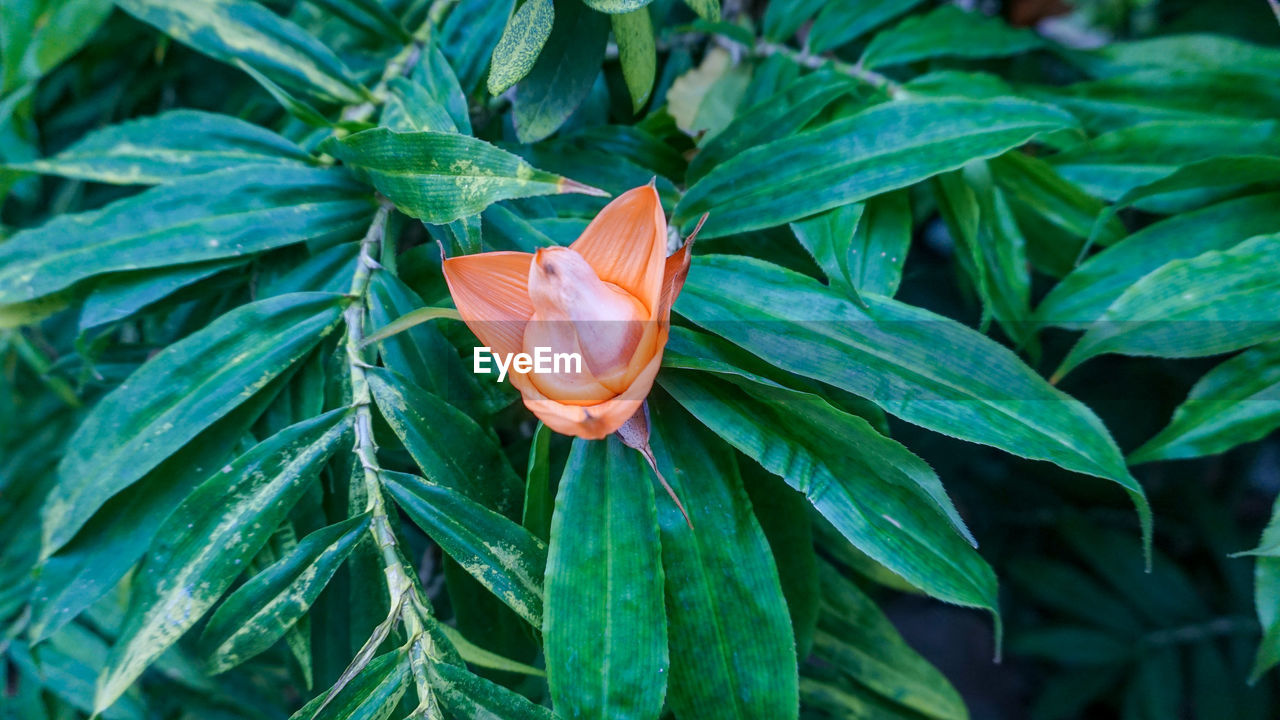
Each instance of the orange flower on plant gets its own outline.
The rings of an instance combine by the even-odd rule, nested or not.
[[[562,366],[555,372],[511,372],[509,376],[528,408],[555,432],[595,440],[615,432],[639,411],[653,385],[668,337],[671,309],[689,268],[689,244],[667,258],[667,223],[655,188],[651,185],[630,190],[608,204],[570,247],[543,248],[532,254],[519,252],[491,252],[445,259],[443,272],[459,314],[478,339],[496,355],[511,357],[545,348],[552,354],[574,354],[582,360],[574,373]]]

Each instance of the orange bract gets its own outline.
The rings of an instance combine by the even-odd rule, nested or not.
[[[681,289],[689,264],[689,245],[666,257],[667,225],[655,187],[645,186],[628,191],[607,205],[571,246],[540,249],[537,253],[491,252],[444,260],[444,274],[459,313],[481,342],[499,354],[530,353],[543,346],[553,353],[575,353],[583,359],[576,372],[520,373],[513,370],[509,376],[529,409],[555,431],[589,439],[600,439],[619,429],[640,407],[651,390],[668,336],[671,307]]]

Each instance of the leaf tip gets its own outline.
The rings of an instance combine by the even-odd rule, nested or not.
[[[568,178],[562,178],[557,184],[559,193],[575,193],[601,197],[610,197],[609,193],[601,189],[581,183]]]

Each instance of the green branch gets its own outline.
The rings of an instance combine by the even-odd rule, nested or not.
[[[850,64],[828,56],[817,56],[784,45],[761,40],[749,51],[757,57],[766,57],[774,55],[782,55],[803,66],[812,69],[827,67],[887,93],[893,99],[901,99],[909,95],[902,85],[882,74],[863,67],[859,64]]]
[[[359,254],[348,295],[352,300],[344,312],[347,365],[355,414],[355,433],[354,452],[360,464],[367,501],[366,511],[371,515],[369,531],[382,559],[391,608],[402,607],[400,615],[410,640],[410,662],[421,703],[430,710],[436,701],[428,683],[427,663],[436,653],[431,637],[426,631],[431,612],[418,578],[399,547],[389,516],[387,501],[383,492],[372,424],[372,399],[366,372],[368,365],[362,355],[365,334],[363,326],[372,274],[381,267],[374,259],[384,238],[390,206],[382,204],[360,244]]]

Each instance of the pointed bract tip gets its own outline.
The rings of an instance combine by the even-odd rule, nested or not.
[[[662,486],[671,498],[683,516],[686,523],[690,530],[694,530],[694,526],[685,507],[658,468],[650,443],[649,416],[647,399],[641,407],[616,433],[623,444],[640,452],[651,468]]]
[[[696,238],[709,216],[709,212],[704,212],[698,221],[695,227],[686,239],[686,244],[691,244]]]
[[[575,193],[601,197],[610,197],[609,193],[601,189],[591,186],[583,184],[568,178],[562,178],[559,184],[559,189],[561,193]]]
[[[651,178],[647,185],[648,186],[656,189],[656,175],[652,176],[651,177]]]

